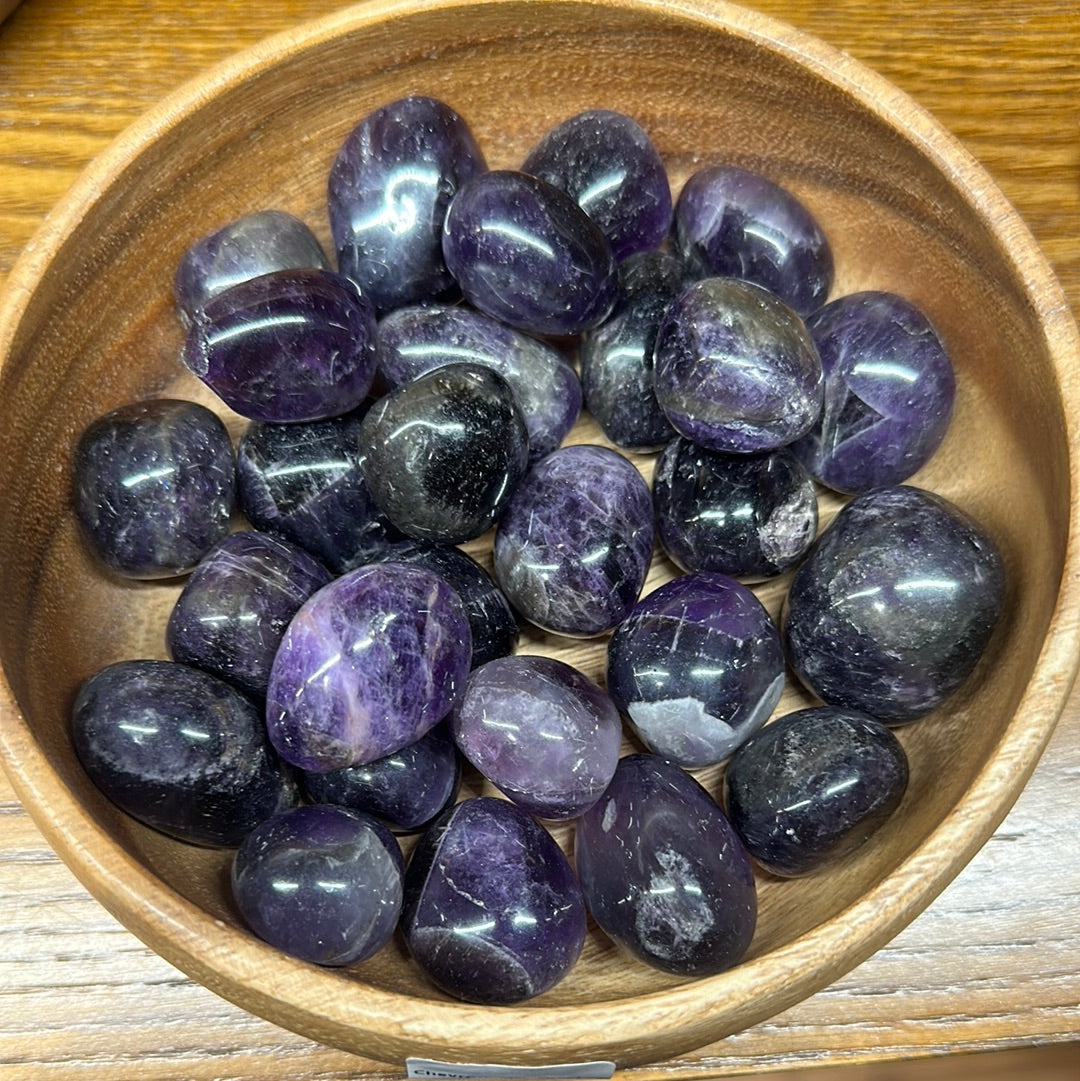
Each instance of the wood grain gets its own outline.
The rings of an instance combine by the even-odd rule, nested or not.
[[[1072,706],[1018,807],[978,857],[924,916],[854,973],[783,1015],[675,1063],[625,1072],[639,1078],[757,1072],[764,1069],[1076,1038],[1080,1033],[1080,956],[1076,942],[1078,880],[1073,853],[1079,818],[1072,795],[1080,768],[1080,706]],[[5,828],[0,838],[0,900],[8,927],[0,941],[0,1077],[353,1077],[385,1074],[387,1069],[310,1043],[245,1014],[186,980],[115,924],[58,863],[6,790],[0,791]],[[1074,309],[1080,299],[1080,244],[1076,241],[1078,89],[1075,61],[1080,15],[1075,4],[892,4],[887,11],[848,1],[819,10],[816,4],[758,4],[864,59],[933,110],[983,161],[1025,217],[1057,269]],[[118,131],[186,77],[249,41],[323,11],[323,4],[264,2],[143,6],[133,2],[86,7],[29,0],[0,30],[0,265],[3,271],[84,164]]]

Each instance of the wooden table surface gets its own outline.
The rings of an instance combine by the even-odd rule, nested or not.
[[[680,1060],[619,1075],[637,1081],[662,1077],[696,1078],[1080,1039],[1080,694],[1075,694],[1026,792],[990,842],[932,906],[888,946],[837,983],[772,1020]],[[400,1076],[401,1071],[324,1048],[245,1013],[181,975],[114,922],[54,856],[0,774],[0,1081],[58,1078],[116,1081],[168,1078],[317,1079]],[[1080,8],[1076,0],[758,0],[757,7],[813,33],[870,64],[928,108],[980,159],[1024,217],[1059,275],[1074,311],[1080,311]],[[336,6],[326,0],[94,0],[27,0],[0,28],[0,284],[40,221],[88,161],[121,129],[188,77],[242,46]]]

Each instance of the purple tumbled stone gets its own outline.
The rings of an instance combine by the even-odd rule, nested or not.
[[[813,314],[805,321],[821,357],[825,379],[824,407],[819,421],[792,448],[819,482],[842,492],[855,493],[903,482],[928,461],[943,440],[951,418],[955,394],[955,377],[949,356],[933,326],[919,308],[902,297],[887,292],[860,292],[839,298]]]
[[[766,721],[778,702],[784,685],[784,659],[778,630],[751,589],[721,574],[699,573],[679,576],[645,596],[613,634],[608,645],[607,688],[648,749],[685,767],[698,768],[722,761]]]
[[[601,231],[569,195],[546,182],[521,172],[503,170],[480,174],[462,186],[447,213],[443,239],[444,256],[466,299],[479,310],[524,332],[546,335],[571,335],[599,324],[609,314],[617,293],[617,270],[610,246]]]
[[[993,542],[978,524],[945,498],[907,485],[874,490],[851,499],[813,546],[792,581],[783,613],[783,634],[790,664],[803,683],[826,704],[860,710],[893,725],[914,721],[943,703],[970,675],[986,647],[1003,605],[1005,584],[1002,560]]]
[[[609,696],[576,669],[551,657],[517,655],[491,661],[471,673],[464,693],[449,717],[454,739],[467,759],[514,803],[540,818],[564,819],[577,817],[600,797],[610,781],[618,760],[621,741],[621,720]]]
[[[568,973],[580,954],[586,933],[586,914],[581,888],[565,855],[547,831],[525,812],[505,800],[481,796],[458,803],[428,829],[414,851],[407,870],[401,928],[412,955],[432,981],[449,994],[468,1001],[489,1004],[510,1004],[527,1000],[553,987]]]
[[[653,755],[635,754],[623,758],[606,793],[579,821],[576,833],[576,863],[587,905],[601,929],[638,959],[655,968],[683,976],[706,976],[725,970],[739,961],[750,945],[757,918],[756,886],[747,854],[718,805],[695,779],[672,763]]]
[[[558,447],[577,419],[582,405],[582,390],[576,371],[553,346],[524,334],[481,313],[462,307],[434,305],[402,308],[387,314],[378,325],[378,368],[391,390],[439,367],[453,363],[468,362],[492,368],[510,384],[523,416],[528,433],[530,457],[535,461]]]
[[[252,420],[283,422],[311,421],[343,414],[359,406],[370,389],[375,373],[375,320],[371,304],[346,277],[318,269],[279,270],[232,286],[211,299],[195,317],[182,350],[183,364],[236,412]]]
[[[420,567],[388,563],[362,567],[336,579],[306,601],[287,628],[271,669],[266,715],[271,741],[285,760],[302,769],[323,772],[373,761],[418,740],[447,714],[464,687],[471,654],[471,634],[461,600],[442,578]]]
[[[821,360],[803,321],[790,307],[762,288],[736,279],[710,278],[694,283],[669,307],[656,338],[654,376],[657,399],[675,430],[708,449],[731,453],[752,453],[770,450],[798,439],[816,423],[822,407],[824,385]]]
[[[624,457],[604,447],[584,444],[562,447],[537,463],[519,486],[495,532],[494,563],[496,579],[517,611],[536,625],[559,634],[585,637],[602,634],[618,624],[629,612],[641,591],[651,558],[653,541],[651,495],[640,473]]]
[[[673,233],[675,249],[698,276],[736,277],[754,283],[777,295],[802,316],[808,315],[825,302],[833,281],[834,270],[832,252],[823,230],[805,206],[790,192],[763,176],[732,166],[709,166],[692,175],[684,185],[675,208]]]
[[[483,155],[465,121],[451,107],[430,97],[412,96],[390,102],[365,117],[346,138],[331,168],[328,189],[329,218],[340,271],[355,281],[380,312],[437,298],[451,292],[455,284],[442,255],[442,229],[449,204],[461,184],[486,168]]]
[[[569,193],[606,236],[617,260],[660,246],[667,235],[672,216],[671,190],[663,160],[645,130],[631,117],[611,110],[593,109],[574,115],[547,132],[526,158],[521,171],[534,175]]]

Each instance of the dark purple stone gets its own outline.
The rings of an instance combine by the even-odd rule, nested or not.
[[[126,577],[151,580],[189,572],[213,545],[226,537],[235,502],[235,466],[232,446],[225,426],[215,414],[195,402],[161,399],[125,405],[95,420],[81,435],[73,455],[75,511],[92,552],[110,569]]]
[[[537,463],[518,488],[497,529],[494,544],[494,574],[507,597],[520,614],[542,628],[561,634],[585,637],[602,634],[618,624],[629,613],[642,588],[651,558],[653,541],[651,495],[641,475],[626,459],[610,449],[592,445],[574,445],[561,448]]]
[[[1002,606],[1005,586],[1003,567],[996,547],[978,524],[944,498],[907,485],[874,490],[849,501],[814,545],[792,581],[784,610],[783,633],[790,664],[803,683],[826,704],[860,710],[888,723],[900,724],[915,720],[942,704],[969,676],[984,651]]]
[[[363,471],[364,456],[358,432],[367,409],[366,404],[344,416],[297,424],[251,423],[237,446],[237,480],[241,507],[252,525],[302,546],[338,575],[370,560],[388,545],[404,537],[379,510],[371,496]]]
[[[442,578],[422,568],[400,564],[379,564],[359,568],[335,580],[305,602],[289,625],[273,663],[267,697],[267,723],[271,740],[285,760],[302,769],[322,773],[376,760],[418,740],[447,714],[464,688],[472,649],[469,627],[460,599]]]
[[[653,485],[657,532],[668,556],[684,571],[712,571],[751,581],[765,580],[786,570],[804,555],[816,535],[818,517],[817,494],[814,481],[788,447],[756,455],[735,455],[706,450],[682,436],[671,441],[658,458]]]
[[[294,215],[278,210],[264,210],[245,215],[199,239],[188,248],[181,259],[174,277],[174,294],[180,319],[187,326],[210,299],[231,286],[273,271],[306,268],[331,269],[319,242],[308,226]]]
[[[648,749],[682,766],[697,768],[723,761],[768,719],[779,700],[784,684],[784,661],[779,632],[752,590],[720,574],[697,573],[678,577],[655,590],[641,600],[608,641],[607,689]]]
[[[847,494],[895,484],[907,479],[927,462],[942,442],[951,418],[955,394],[955,377],[949,356],[930,321],[914,304],[896,295],[883,292],[858,292],[831,302],[806,320],[822,361],[825,383],[824,408],[816,425],[792,447],[815,478],[828,486]]]
[[[774,449],[804,435],[818,419],[823,401],[823,374],[818,352],[802,320],[792,309],[763,288],[735,279],[709,278],[694,283],[671,305],[659,328],[656,341],[654,376],[657,400],[677,432],[709,449],[730,453],[752,453]]]
[[[433,305],[402,308],[388,314],[378,326],[378,364],[381,373],[391,390],[446,364],[465,362],[488,366],[507,380],[521,409],[529,437],[530,457],[535,461],[558,447],[577,419],[582,405],[581,386],[576,372],[555,348],[468,308]]]
[[[347,278],[319,269],[276,271],[232,286],[211,299],[194,319],[181,354],[185,366],[234,410],[248,419],[286,423],[316,420],[341,415],[357,407],[367,395],[375,375],[375,322],[371,304]]]
[[[403,859],[395,839],[373,818],[336,806],[303,806],[287,811],[260,825],[243,841],[234,858],[231,875],[232,895],[242,917],[254,933],[274,947],[303,960],[327,966],[343,966],[369,959],[391,939],[401,912],[403,892]]]
[[[269,745],[260,711],[234,687],[207,673],[171,661],[131,660],[110,665],[87,680],[77,694],[72,713],[74,749],[91,780],[120,808],[148,826],[185,841],[206,846],[235,846],[260,822],[298,802],[298,788]]]
[[[580,352],[581,375],[586,407],[608,437],[620,447],[635,450],[655,450],[676,434],[656,399],[653,372],[654,348],[659,324],[671,303],[679,296],[687,284],[685,270],[680,262],[664,252],[645,252],[628,258],[619,268],[620,287],[618,301],[610,317],[601,326],[583,335]]]
[[[499,374],[481,365],[460,363],[441,367],[399,387],[372,405],[360,428],[360,442],[365,456],[364,473],[372,499],[390,521],[407,536],[452,545],[482,535],[499,519],[528,467],[529,453],[527,429],[509,384]]]
[[[324,773],[304,772],[300,779],[309,798],[314,802],[338,805],[376,816],[393,830],[408,832],[423,828],[455,801],[461,777],[461,765],[455,745],[444,723],[440,723],[415,742],[370,763]]]
[[[547,132],[523,163],[522,171],[540,178],[569,194],[605,234],[618,261],[635,253],[657,247],[666,239],[672,216],[672,198],[664,162],[645,130],[633,118],[611,110],[595,109],[572,116]]]
[[[492,661],[471,673],[464,694],[449,716],[455,742],[473,766],[519,807],[543,819],[575,818],[598,800],[612,778],[618,760],[622,733],[619,713],[608,695],[575,668],[551,657],[517,655]]]
[[[489,1004],[510,1004],[529,999],[553,987],[568,973],[582,951],[586,929],[586,913],[580,887],[568,860],[550,835],[531,816],[505,800],[480,796],[455,805],[426,832],[413,853],[405,878],[405,901],[401,925],[408,947],[425,973],[445,992],[467,1001]]]
[[[212,549],[190,575],[166,625],[166,644],[173,659],[219,676],[254,698],[264,699],[272,661],[288,623],[307,598],[330,581],[330,573],[302,548],[265,534],[248,531],[232,533]]]
[[[676,250],[699,277],[736,277],[754,283],[777,295],[802,316],[808,315],[824,303],[832,286],[834,270],[831,248],[819,224],[801,202],[787,190],[764,177],[735,166],[709,166],[692,175],[684,185],[675,208],[673,235]]]
[[[726,806],[729,819],[750,854],[762,867],[779,876],[802,876],[853,851],[862,844],[893,814],[904,794],[910,774],[906,754],[891,729],[859,711],[822,707],[802,710],[777,719],[750,738],[734,755],[726,770]]]
[[[710,976],[733,966],[745,954],[754,933],[757,911],[756,887],[748,857],[722,811],[697,781],[672,763],[651,755],[633,754],[622,759],[607,792],[579,821],[576,833],[576,863],[588,909],[603,931],[646,965],[683,976]]]
[[[571,335],[597,325],[609,314],[617,292],[616,263],[604,234],[565,192],[528,174],[511,171],[493,171],[477,176],[461,187],[447,214],[443,240],[444,256],[467,301],[486,314],[525,332],[546,335]]]
[[[330,224],[341,273],[354,280],[379,312],[437,298],[452,291],[455,283],[443,259],[441,236],[447,209],[456,191],[466,180],[486,169],[483,155],[465,121],[450,106],[429,97],[415,96],[392,101],[365,117],[345,140],[330,170],[328,196]]]

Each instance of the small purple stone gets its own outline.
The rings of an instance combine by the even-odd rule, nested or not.
[[[660,326],[656,340],[654,375],[657,399],[676,431],[708,449],[731,453],[752,453],[774,449],[804,435],[818,419],[823,401],[823,371],[816,347],[802,320],[792,309],[763,288],[735,279],[709,278],[694,283],[671,305]]]
[[[752,590],[720,574],[697,573],[675,578],[643,598],[608,641],[607,689],[648,749],[684,767],[699,768],[722,761],[766,721],[779,701],[784,685],[784,661],[779,632]]]
[[[379,312],[439,298],[453,290],[455,283],[444,261],[441,236],[447,209],[460,185],[486,168],[483,155],[465,121],[450,106],[429,97],[415,96],[392,101],[365,117],[345,140],[330,170],[328,194],[329,217],[340,271],[357,283]]]
[[[672,200],[668,178],[662,158],[645,130],[633,118],[611,110],[595,109],[572,116],[546,133],[521,166],[523,172],[536,176],[568,193],[606,235],[617,261],[636,253],[658,247],[666,239],[672,216]]]
[[[674,213],[674,242],[676,250],[699,277],[733,277],[752,282],[774,293],[804,317],[824,304],[834,279],[833,255],[824,232],[805,206],[786,189],[755,173],[732,166],[710,166],[692,175],[682,189]]]
[[[653,533],[651,498],[648,487],[635,467],[613,450],[591,444],[562,447],[537,463],[518,488],[497,528],[494,544],[495,578],[516,610],[539,627],[561,634],[586,637],[602,634],[617,625],[629,613],[642,588],[652,555]]]
[[[230,534],[209,552],[190,575],[166,625],[166,644],[173,659],[219,676],[258,700],[265,698],[271,664],[288,623],[307,598],[330,581],[330,573],[302,548],[260,532],[246,531]]]
[[[697,781],[672,763],[651,755],[635,754],[623,758],[606,793],[578,822],[575,848],[577,867],[589,911],[604,932],[645,964],[685,977],[713,975],[738,963],[751,943],[757,916],[756,888],[748,856],[722,811]]]
[[[510,1004],[527,1000],[553,987],[568,973],[580,954],[586,933],[586,913],[580,886],[567,859],[552,837],[531,816],[505,800],[478,796],[455,805],[426,832],[414,850],[405,878],[405,901],[401,925],[408,947],[425,973],[445,992],[467,1001],[489,1004]]]
[[[461,600],[442,578],[420,567],[397,564],[378,564],[359,568],[335,580],[306,601],[287,628],[272,667],[267,697],[267,720],[271,741],[285,760],[302,769],[321,773],[376,760],[418,740],[447,714],[464,688],[471,654],[471,636]]]
[[[617,764],[621,742],[621,719],[610,698],[578,670],[553,658],[517,655],[492,661],[471,673],[463,696],[449,716],[455,741],[471,764],[519,807],[543,819],[576,818],[600,797],[610,781]]]
[[[316,268],[273,272],[233,286],[212,298],[194,319],[181,353],[184,365],[236,412],[252,420],[283,422],[311,421],[340,415],[357,407],[368,393],[375,374],[375,322],[371,304],[346,277]]]
[[[915,305],[896,295],[883,292],[858,292],[831,302],[806,320],[822,361],[825,383],[824,409],[816,425],[792,447],[818,481],[841,492],[854,493],[896,484],[908,478],[927,462],[942,442],[951,418],[955,394],[955,377],[949,356],[929,320]]]
[[[609,314],[618,290],[616,264],[604,235],[567,193],[526,173],[510,171],[493,171],[476,176],[461,187],[447,214],[443,239],[444,256],[466,299],[481,311],[524,332],[545,335],[571,335],[597,325]]]
[[[189,572],[211,547],[227,535],[235,501],[236,478],[233,450],[225,425],[213,412],[194,402],[160,399],[125,405],[93,421],[81,435],[73,455],[75,512],[91,550],[108,568],[121,575],[139,579],[165,578]]]
[[[1002,562],[994,544],[977,523],[944,498],[910,486],[877,489],[854,498],[840,512],[812,548],[792,581],[784,609],[783,632],[790,664],[803,683],[826,704],[860,710],[892,725],[916,720],[942,704],[971,673],[987,645],[1003,604],[1005,583]]]
[[[509,382],[527,426],[531,459],[535,461],[558,447],[577,419],[582,405],[582,390],[576,371],[553,346],[523,334],[481,313],[466,308],[436,305],[402,308],[388,314],[378,325],[378,368],[391,390],[439,367],[464,361],[490,367]]]

